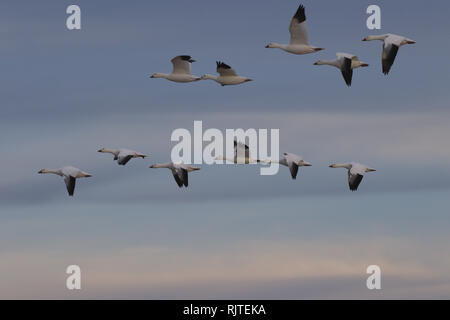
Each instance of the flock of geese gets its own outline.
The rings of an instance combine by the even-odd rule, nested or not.
[[[223,86],[230,85],[238,85],[253,80],[249,77],[240,76],[227,63],[216,61],[216,70],[219,76],[207,74],[200,77],[191,74],[191,64],[196,61],[188,55],[180,55],[171,60],[173,67],[172,73],[168,74],[162,73],[154,73],[150,78],[161,78],[180,83],[185,83],[203,80],[213,80]],[[290,38],[290,44],[269,43],[265,48],[278,48],[289,53],[299,55],[314,53],[325,49],[309,44],[308,34],[306,24],[305,6],[300,5],[292,19],[289,26]],[[379,40],[383,42],[382,51],[382,72],[387,75],[393,64],[400,47],[406,44],[414,44],[414,41],[403,36],[392,34],[366,36],[363,41]],[[328,65],[338,68],[341,72],[346,84],[351,87],[353,70],[360,67],[368,67],[367,63],[360,61],[356,55],[345,53],[336,53],[337,58],[331,61],[319,60],[313,65]],[[366,173],[376,171],[376,170],[360,163],[351,162],[331,164],[330,168],[345,168],[348,172],[348,183],[350,191],[356,191]],[[47,169],[39,170],[40,175],[50,173],[63,177],[69,195],[73,197],[76,179],[92,177],[92,175],[77,168],[67,166],[57,170]],[[188,187],[188,173],[201,169],[187,164],[168,162],[170,163],[153,164],[149,168],[165,168],[170,169],[176,182],[179,187]],[[235,157],[231,159],[221,156],[215,159],[224,160],[239,164],[261,163],[269,164],[274,161],[255,159],[251,158],[248,146],[234,140]],[[146,154],[127,149],[115,149],[101,148],[98,152],[112,154],[119,165],[126,165],[132,158],[147,158]],[[284,153],[283,157],[279,159],[278,163],[289,168],[292,179],[296,179],[299,167],[311,166],[311,163],[304,161],[300,156],[290,153]]]
[[[312,164],[303,160],[300,156],[290,153],[284,153],[282,158],[277,161],[255,159],[251,157],[249,147],[244,143],[234,140],[234,157],[232,158],[221,156],[216,157],[216,160],[223,160],[231,162],[235,164],[254,164],[256,163],[269,164],[276,162],[289,168],[292,179],[296,179],[299,167],[305,167],[312,166]],[[60,169],[43,169],[38,172],[40,174],[55,174],[63,177],[69,196],[73,196],[77,178],[83,178],[92,177],[92,175],[77,168],[71,166],[67,166]],[[150,166],[150,168],[165,168],[170,169],[177,184],[180,188],[184,187],[188,187],[188,173],[194,171],[200,170],[200,168],[182,163],[167,162],[169,163],[157,163]],[[366,172],[372,172],[377,170],[355,162],[350,163],[332,164],[328,167],[335,168],[346,168],[348,171],[348,182],[350,190],[356,191],[363,177]],[[103,148],[97,151],[103,153],[110,153],[114,156],[113,160],[117,161],[118,165],[125,166],[132,158],[140,158],[144,159],[148,156],[139,152],[127,149],[113,149]]]
[[[202,80],[214,80],[223,86],[228,85],[237,85],[253,80],[239,75],[228,65],[219,61],[216,62],[216,70],[219,76],[215,76],[207,74],[200,77],[195,76],[191,74],[191,63],[196,62],[188,55],[181,55],[172,59],[173,69],[172,74],[157,73],[153,74],[150,78],[164,78],[171,81],[178,82],[192,82]],[[289,28],[290,36],[290,44],[269,43],[265,48],[278,48],[292,54],[301,55],[313,53],[324,50],[324,48],[313,46],[309,44],[308,34],[306,24],[305,7],[301,4],[291,20]],[[361,41],[367,41],[378,40],[383,41],[382,60],[382,72],[387,75],[391,69],[400,47],[406,44],[414,44],[416,42],[403,36],[392,34],[386,34],[375,36],[368,36]],[[355,55],[347,53],[336,53],[337,59],[330,61],[324,60],[320,60],[314,63],[314,65],[329,65],[339,69],[347,85],[351,86],[353,70],[360,67],[368,67],[369,65],[363,62]]]

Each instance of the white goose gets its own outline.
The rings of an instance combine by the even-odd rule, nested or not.
[[[290,153],[283,153],[283,157],[278,161],[277,162],[280,164],[288,167],[290,171],[292,179],[296,179],[298,171],[298,168],[304,166],[312,166],[312,164],[303,160],[300,156]],[[266,162],[268,163],[275,162],[275,161],[270,161],[270,160]]]
[[[362,41],[366,41],[379,40],[383,41],[382,62],[382,72],[386,75],[388,74],[395,60],[398,51],[400,47],[406,44],[414,44],[417,42],[406,37],[393,34],[383,34],[385,35],[369,36],[365,37]]]
[[[77,178],[81,178],[92,177],[92,175],[85,172],[77,168],[75,168],[71,166],[66,166],[62,168],[57,170],[47,169],[43,169],[38,172],[40,174],[45,174],[49,173],[58,175],[64,178],[64,181],[66,185],[69,196],[73,196],[75,187],[75,183]]]
[[[325,49],[309,45],[308,34],[306,24],[305,8],[301,4],[292,19],[289,27],[290,37],[290,43],[288,44],[269,43],[265,48],[278,48],[290,53],[299,55],[312,53]]]
[[[180,188],[184,186],[188,188],[188,172],[197,171],[195,170],[200,170],[200,168],[195,167],[181,163],[178,164],[171,162],[168,163],[151,165],[150,168],[166,168],[170,169],[176,182]]]
[[[356,191],[363,178],[364,174],[367,172],[372,172],[377,170],[368,167],[359,163],[353,162],[349,162],[351,163],[336,164],[332,164],[328,167],[335,168],[346,168],[348,171],[348,179],[349,187],[351,191]]]
[[[118,164],[120,165],[124,165],[133,158],[143,158],[148,157],[144,154],[140,153],[133,150],[125,149],[123,148],[115,150],[106,148],[101,148],[103,149],[98,150],[98,152],[105,153],[110,153],[114,155],[114,159],[112,160],[117,160]]]
[[[201,79],[205,80],[210,79],[208,80],[213,80],[217,82],[223,86],[230,85],[236,85],[251,81],[252,79],[244,77],[237,75],[236,71],[232,69],[229,65],[219,61],[216,62],[217,67],[216,70],[219,74],[219,77],[208,74],[202,75]]]
[[[191,63],[196,61],[188,55],[181,55],[172,59],[171,61],[173,65],[173,70],[171,74],[158,73],[154,73],[150,78],[164,78],[168,80],[181,83],[192,82],[197,81],[202,79],[196,76],[191,75]]]
[[[250,153],[249,147],[245,144],[234,140],[234,158],[231,159],[224,156],[220,156],[216,157],[216,160],[222,160],[231,162],[237,164],[247,164],[258,163],[262,162],[267,163],[267,161],[263,161],[256,159],[251,158]]]
[[[351,86],[352,81],[353,69],[360,67],[368,67],[368,64],[360,61],[358,57],[354,55],[346,53],[336,53],[337,59],[332,61],[320,60],[314,63],[314,65],[328,65],[333,66],[341,70],[342,75],[347,85],[347,86]]]

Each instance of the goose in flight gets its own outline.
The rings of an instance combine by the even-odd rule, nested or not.
[[[205,79],[213,80],[217,82],[223,86],[230,85],[236,85],[251,81],[252,79],[244,77],[237,75],[236,71],[232,69],[229,65],[219,61],[216,62],[217,67],[216,70],[219,75],[219,77],[208,74],[203,75],[200,79],[207,80]]]
[[[305,9],[303,5],[300,5],[297,10],[291,21],[289,28],[290,36],[290,43],[288,44],[269,43],[265,48],[278,48],[290,53],[299,55],[312,53],[325,49],[320,47],[311,46],[309,43],[306,22]]]
[[[132,158],[143,158],[148,157],[144,154],[140,153],[133,150],[125,149],[123,148],[115,150],[106,148],[101,148],[103,149],[98,150],[98,152],[105,153],[110,153],[114,155],[114,162],[116,159],[119,165],[124,165],[128,163]]]
[[[354,55],[346,53],[336,53],[337,59],[332,61],[320,60],[314,63],[314,65],[328,65],[333,66],[341,70],[342,75],[347,85],[347,86],[351,86],[352,81],[353,69],[360,67],[368,67],[368,64],[360,61],[358,57]]]
[[[277,162],[280,164],[288,167],[290,171],[292,179],[296,179],[298,171],[298,168],[304,166],[312,166],[312,164],[303,160],[300,156],[290,153],[283,153],[283,157],[278,161]],[[268,160],[267,163],[276,162],[272,161]]]
[[[258,163],[262,162],[267,163],[267,161],[263,161],[256,159],[251,158],[250,153],[249,147],[245,144],[237,141],[238,140],[234,140],[234,157],[231,159],[224,156],[220,156],[216,157],[216,160],[220,160],[229,161],[236,164],[245,164]]]
[[[195,167],[181,163],[175,164],[177,163],[170,162],[168,163],[151,165],[150,168],[166,168],[170,169],[176,182],[180,188],[184,186],[188,188],[188,172],[199,170],[201,169],[196,167]]]
[[[372,172],[377,170],[368,167],[359,163],[353,162],[349,162],[351,163],[336,164],[332,164],[328,167],[335,168],[346,168],[348,171],[348,179],[349,187],[351,191],[356,191],[363,178],[364,174],[367,172]]]
[[[386,75],[388,74],[393,64],[400,46],[407,44],[415,44],[416,42],[403,36],[396,35],[392,34],[386,34],[382,35],[374,36],[369,36],[365,37],[362,41],[366,41],[379,40],[383,41],[382,60],[382,72]]]
[[[196,76],[191,75],[191,63],[196,61],[188,55],[181,55],[172,59],[171,61],[173,65],[173,70],[171,74],[158,73],[154,73],[150,78],[164,78],[168,80],[181,83],[192,82],[197,81],[202,79]]]
[[[38,172],[39,174],[43,174],[50,173],[58,175],[64,178],[64,181],[66,185],[69,196],[73,196],[75,187],[75,183],[77,178],[85,178],[93,176],[77,168],[75,168],[71,166],[66,166],[64,167],[56,170],[48,169],[43,169]]]

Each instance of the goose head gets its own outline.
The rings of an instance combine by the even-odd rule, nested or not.
[[[329,167],[332,168],[344,168],[350,170],[352,168],[352,164],[350,163],[333,163],[335,164],[330,164]]]
[[[163,164],[157,163],[152,165],[148,168],[170,168],[171,166],[171,164],[170,163],[166,164]]]
[[[353,66],[352,67],[352,68],[363,67],[367,67],[370,65],[362,61],[357,61],[355,62],[357,63],[353,62],[357,65]]]
[[[280,46],[280,45],[276,43],[271,42],[264,47],[266,48],[279,48]]]
[[[416,41],[409,39],[404,39],[401,44],[403,45],[406,44],[415,44],[416,42]]]
[[[155,73],[151,75],[150,78],[165,78],[166,75],[161,73]]]
[[[301,166],[312,166],[312,164],[308,162],[302,160],[300,161],[299,161],[298,165]]]
[[[209,74],[205,74],[201,76],[200,79],[201,80],[216,80],[217,77]]]
[[[79,176],[81,178],[85,178],[92,177],[92,174],[90,174],[86,172],[81,172]]]

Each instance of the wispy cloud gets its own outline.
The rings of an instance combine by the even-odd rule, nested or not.
[[[450,266],[450,260],[416,242],[410,242],[405,239],[381,238],[356,242],[345,238],[339,245],[324,241],[292,242],[250,242],[227,245],[214,252],[201,249],[185,251],[179,248],[145,246],[78,255],[74,261],[82,266],[83,290],[77,293],[68,292],[63,285],[65,276],[61,271],[69,261],[65,258],[45,252],[20,252],[0,255],[4,262],[0,268],[1,274],[17,275],[3,283],[0,294],[2,298],[16,297],[21,298],[115,298],[119,297],[150,298],[210,298],[282,298],[286,299],[301,298],[392,298],[442,297],[450,296],[450,280],[447,271]],[[371,263],[382,266],[382,292],[369,291],[365,286],[366,269]],[[46,288],[37,293],[24,288]],[[396,252],[403,252],[401,257],[395,256]],[[18,265],[22,272],[17,272]],[[421,252],[420,258],[416,252]],[[320,291],[313,289],[320,287]]]

